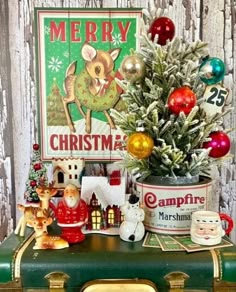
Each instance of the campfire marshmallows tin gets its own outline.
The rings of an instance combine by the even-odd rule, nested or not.
[[[201,176],[198,182],[193,182],[189,184],[184,183],[178,184],[168,184],[168,178],[164,178],[160,181],[158,181],[158,177],[151,176],[143,182],[137,181],[137,187],[145,213],[145,218],[144,223],[146,230],[162,234],[190,234],[192,212],[202,210],[207,210],[207,206],[212,189],[212,182],[210,178]]]

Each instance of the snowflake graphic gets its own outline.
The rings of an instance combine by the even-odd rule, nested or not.
[[[65,51],[63,54],[64,57],[68,58],[70,54],[69,51]]]
[[[45,35],[49,35],[50,33],[50,27],[49,26],[45,26]]]
[[[112,41],[113,45],[120,45],[121,43],[121,34],[114,34],[112,37]]]
[[[58,57],[51,57],[51,61],[50,59],[48,67],[51,71],[53,71],[57,72],[61,69],[62,61],[59,60]]]

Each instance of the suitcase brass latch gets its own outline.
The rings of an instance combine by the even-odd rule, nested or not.
[[[65,284],[69,277],[66,273],[60,272],[52,272],[48,274],[44,277],[49,281],[49,286],[50,292],[64,292],[65,290]]]
[[[169,291],[172,292],[183,292],[184,290],[184,288],[185,280],[189,278],[189,277],[186,273],[180,272],[171,272],[164,277],[167,282],[169,283],[170,289]]]

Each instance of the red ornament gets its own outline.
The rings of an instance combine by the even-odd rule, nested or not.
[[[210,139],[211,137],[211,141],[202,143],[204,144],[201,146],[206,149],[210,147],[212,148],[209,154],[210,157],[215,158],[219,158],[224,156],[229,152],[230,148],[230,144],[231,144],[229,136],[225,133],[221,131],[214,131],[216,132],[212,132],[209,136]]]
[[[175,89],[170,95],[168,99],[168,107],[171,112],[177,115],[182,111],[183,112],[187,115],[188,114],[189,114],[192,109],[196,104],[197,100],[195,93],[188,87],[187,86],[183,86],[183,87]]]
[[[30,182],[30,186],[33,187],[35,187],[37,183],[34,179],[33,181]]]
[[[39,144],[33,144],[33,150],[37,151],[38,149],[39,151]]]
[[[36,164],[35,163],[33,167],[35,171],[37,171],[41,169],[41,164],[39,163]]]
[[[163,45],[165,45],[167,41],[168,40],[172,40],[175,34],[175,26],[171,19],[170,19],[167,17],[160,17],[156,19],[155,19],[150,26],[149,31],[150,34],[151,32],[151,37],[153,41],[156,35],[158,35],[158,44]]]

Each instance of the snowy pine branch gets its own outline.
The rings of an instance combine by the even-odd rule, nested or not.
[[[204,94],[207,85],[201,81],[199,75],[199,68],[200,64],[208,55],[208,47],[206,43],[199,40],[193,43],[189,43],[177,37],[163,46],[159,45],[155,39],[151,40],[148,30],[148,25],[144,24],[143,33],[140,37],[141,46],[140,50],[133,53],[145,62],[146,70],[145,75],[142,81],[138,83],[130,83],[125,80],[117,80],[118,85],[123,89],[122,99],[126,103],[128,111],[124,112],[119,112],[111,108],[111,115],[115,122],[123,131],[128,137],[132,134],[136,132],[136,121],[143,120],[145,127],[145,132],[153,138],[154,143],[154,147],[150,156],[144,159],[139,159],[125,152],[121,165],[125,168],[140,174],[142,178],[152,175],[177,177],[175,176],[187,176],[189,177],[203,173],[208,173],[210,166],[218,160],[208,156],[210,150],[202,147],[203,143],[209,140],[210,133],[221,128],[224,116],[233,109],[227,108],[220,112],[209,115],[202,107],[205,101]],[[168,107],[168,99],[170,95],[175,89],[187,86],[195,93],[197,99],[197,103],[187,115],[182,111],[178,114],[172,113]],[[153,16],[149,14],[146,19],[149,23]]]

